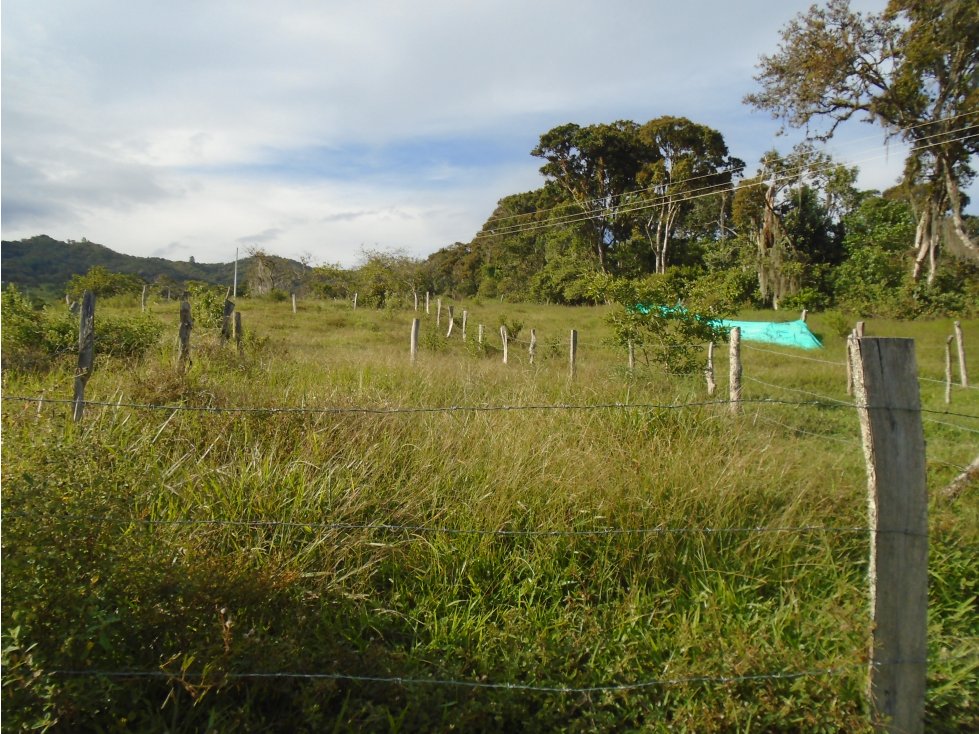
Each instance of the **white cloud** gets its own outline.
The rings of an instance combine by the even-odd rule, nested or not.
[[[473,4],[446,0],[407,3],[390,0],[286,0],[276,3],[224,0],[133,3],[120,0],[5,0],[2,7],[3,236],[8,239],[44,233],[64,238],[87,238],[135,255],[165,252],[207,260],[229,260],[234,243],[251,238],[286,256],[308,251],[325,260],[354,261],[360,244],[405,247],[419,255],[473,236],[500,197],[539,185],[530,151],[540,134],[555,124],[682,114],[722,130],[732,151],[751,165],[772,144],[775,125],[740,104],[759,54],[775,49],[778,29],[810,0],[774,5],[767,0],[673,4],[610,0],[500,0]],[[867,181],[888,176],[876,160],[868,165]]]

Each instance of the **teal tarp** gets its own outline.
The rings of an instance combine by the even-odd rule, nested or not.
[[[756,341],[806,349],[820,349],[822,345],[809,329],[804,321],[800,320],[779,323],[767,322],[721,320],[720,322],[727,330],[736,327],[741,327],[741,339],[747,341]]]
[[[822,349],[822,344],[808,328],[805,322],[801,320],[786,322],[771,322],[723,320],[717,322],[728,331],[736,326],[741,328],[741,339],[745,341],[755,341],[805,349]],[[634,307],[638,312],[649,313],[652,308],[658,308],[664,315],[673,312],[680,311],[685,312],[684,308],[679,305],[672,307],[665,306],[653,307],[641,304]],[[704,319],[700,316],[694,316],[699,320]]]

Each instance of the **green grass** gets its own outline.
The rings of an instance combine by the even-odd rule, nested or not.
[[[867,731],[865,663],[869,625],[866,581],[867,537],[842,529],[866,526],[866,481],[853,408],[749,402],[739,417],[722,404],[672,408],[371,413],[255,413],[170,411],[90,406],[81,425],[71,424],[66,405],[7,402],[3,404],[4,729],[51,726],[60,731]],[[625,355],[607,344],[606,309],[460,302],[452,341],[422,312],[422,349],[415,366],[408,362],[409,311],[373,311],[330,302],[275,303],[241,300],[247,348],[242,358],[212,335],[195,333],[194,364],[185,376],[173,369],[177,304],[154,303],[151,310],[169,326],[164,343],[142,362],[101,359],[87,389],[89,400],[202,407],[375,408],[631,403],[653,406],[707,402],[702,379],[626,370]],[[948,502],[937,491],[975,457],[977,420],[927,412],[928,482],[932,492],[928,731],[972,731],[979,723],[975,548],[979,539],[976,486]],[[800,402],[822,395],[846,401],[843,342],[814,313],[809,322],[827,345],[818,354],[744,344],[745,377],[745,397]],[[921,375],[941,379],[948,322],[870,322],[867,334],[915,337]],[[39,376],[4,372],[4,396],[71,397],[72,367],[66,362]],[[532,366],[523,344],[512,344],[508,366],[500,363],[500,319],[538,330],[539,352]],[[713,678],[601,691],[551,691],[359,680],[377,678],[579,689]],[[951,411],[979,415],[979,391],[955,388]],[[572,327],[580,333],[578,376],[568,380],[567,335]],[[923,405],[942,412],[944,385],[922,382]],[[65,671],[153,671],[162,677],[69,676]],[[351,678],[248,678],[242,673],[343,674]],[[727,391],[726,347],[715,352],[720,400]],[[707,528],[810,528],[807,532],[709,532]],[[750,679],[755,674],[827,670],[834,674]],[[979,344],[979,322],[966,322],[967,345]],[[462,308],[470,311],[466,344],[458,337]],[[658,527],[683,532],[583,533]],[[486,349],[473,347],[478,323],[485,324]],[[550,536],[497,531],[554,531]]]

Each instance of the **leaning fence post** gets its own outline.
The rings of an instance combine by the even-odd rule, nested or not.
[[[531,329],[530,333],[529,352],[529,363],[533,364],[535,359],[537,344],[536,329]]]
[[[846,351],[847,357],[845,361],[846,365],[846,388],[847,394],[852,396],[854,393],[854,379],[852,367],[852,361],[850,353],[851,345],[849,337],[847,341]],[[863,338],[865,325],[864,321],[857,321],[855,327],[850,331],[850,336],[854,338]]]
[[[729,350],[730,360],[729,381],[730,383],[729,388],[731,412],[735,414],[739,413],[741,409],[742,385],[741,386],[742,370],[740,351],[741,331],[740,327],[733,327],[730,333]]]
[[[189,301],[183,300],[180,305],[180,318],[178,356],[178,366],[181,370],[185,369],[190,361],[190,340],[193,323],[191,315],[191,307]]]
[[[869,670],[869,690],[874,727],[883,732],[923,732],[927,659],[928,524],[925,449],[914,343],[912,339],[850,337],[856,399],[868,476],[870,535],[870,557],[869,568],[872,636]]]
[[[707,362],[705,373],[707,392],[707,396],[712,396],[715,394],[716,386],[713,358],[715,344],[712,340],[708,345]]]
[[[420,319],[414,317],[412,324],[410,338],[410,353],[411,363],[414,364],[417,358],[418,346],[420,323]]]
[[[446,334],[446,338],[450,337],[454,327],[454,307],[449,304],[448,308],[449,326]]]
[[[501,325],[500,332],[502,343],[503,356],[502,357],[503,364],[508,364],[508,337],[507,330],[505,325]]]
[[[960,321],[954,321],[954,328],[958,358],[960,383],[963,388],[969,386],[966,364],[966,360],[964,348],[964,337]]]
[[[82,302],[79,327],[79,350],[77,368],[74,383],[73,419],[76,423],[81,420],[84,409],[84,392],[94,364],[94,335],[95,295],[90,291],[85,291]]]
[[[462,313],[461,337],[463,342],[467,341],[466,340],[467,321],[468,317],[468,311],[464,309]]]
[[[576,375],[576,365],[578,341],[578,330],[572,329],[570,333],[569,368],[569,377],[573,380]]]

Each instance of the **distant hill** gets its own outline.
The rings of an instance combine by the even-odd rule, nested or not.
[[[156,257],[139,257],[118,253],[102,245],[86,241],[61,242],[44,234],[26,239],[0,242],[0,268],[3,284],[12,283],[22,287],[61,291],[73,275],[84,275],[92,266],[100,265],[114,272],[134,274],[151,283],[162,278],[181,283],[192,280],[230,286],[234,276],[234,263],[221,263],[211,264],[169,260]],[[253,258],[245,258],[239,261],[239,283],[243,282]],[[302,272],[302,264],[275,256],[274,260],[288,266],[292,272]]]

